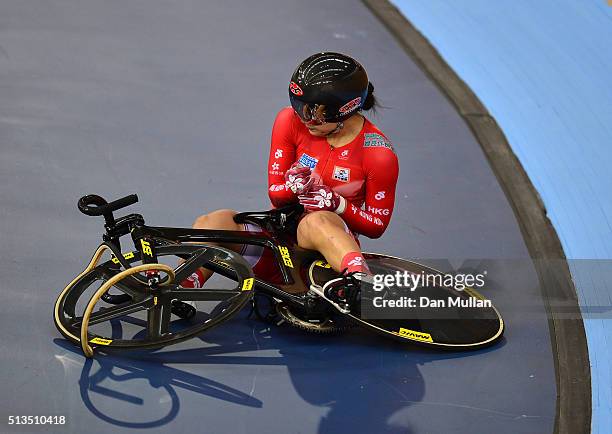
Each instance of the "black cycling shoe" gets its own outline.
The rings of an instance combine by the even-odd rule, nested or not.
[[[172,313],[180,318],[189,320],[195,316],[197,312],[196,308],[190,304],[175,299],[170,303],[172,304],[171,311]]]

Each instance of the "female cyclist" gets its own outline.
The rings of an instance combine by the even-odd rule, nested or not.
[[[299,222],[295,236],[300,247],[319,251],[336,271],[348,273],[368,273],[358,242],[358,234],[377,239],[384,233],[393,212],[395,191],[398,174],[398,160],[389,141],[379,129],[360,113],[375,107],[374,88],[369,81],[365,69],[354,59],[341,53],[323,52],[310,56],[297,67],[289,84],[290,107],[283,108],[278,114],[273,127],[268,167],[268,187],[271,204],[276,207],[298,202],[304,205],[305,211]],[[250,262],[257,277],[267,281],[275,281],[278,277],[272,254],[260,247],[232,245],[228,247],[240,253]],[[193,228],[258,231],[255,226],[234,223],[235,210],[222,209],[197,217]],[[202,269],[190,277],[184,286],[201,286],[211,273]]]

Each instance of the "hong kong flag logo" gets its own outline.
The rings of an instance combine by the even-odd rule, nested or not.
[[[293,82],[290,82],[289,88],[292,93],[297,96],[302,96],[303,94],[303,92],[299,85],[292,81]]]

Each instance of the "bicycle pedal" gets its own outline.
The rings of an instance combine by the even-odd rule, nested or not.
[[[310,287],[310,291],[314,293],[318,296],[324,299],[340,312],[344,314],[350,314],[350,308],[346,305],[342,305],[328,298],[324,292],[323,288],[317,285],[311,284]]]

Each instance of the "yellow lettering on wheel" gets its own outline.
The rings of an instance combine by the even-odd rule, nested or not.
[[[288,248],[283,246],[279,246],[279,250],[284,264],[288,267],[293,268],[293,264],[290,256]]]
[[[254,278],[248,278],[244,280],[242,288],[242,291],[248,291],[252,289],[254,281]]]
[[[315,263],[315,265],[323,268],[331,268],[331,265],[325,261],[323,260],[317,260]]]
[[[109,345],[112,343],[112,339],[108,339],[96,337],[90,340],[90,343],[94,344],[103,345]]]
[[[416,331],[404,328],[400,328],[398,334],[401,336],[409,338],[414,340],[426,342],[433,342],[433,340],[430,334]]]

